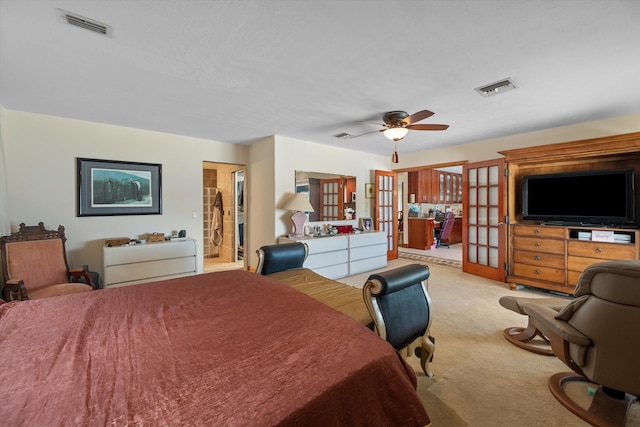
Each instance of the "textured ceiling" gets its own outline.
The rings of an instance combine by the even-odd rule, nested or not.
[[[383,112],[394,110],[413,112],[427,108],[437,114],[419,123],[446,123],[451,127],[445,132],[411,132],[397,147],[401,154],[640,112],[640,24],[640,1],[632,0],[266,0],[223,1],[213,0],[0,0],[0,104],[5,108],[243,144],[248,144],[272,134],[381,154],[391,153],[390,142],[380,133],[342,141],[332,136],[341,132],[357,134],[379,129],[375,124],[354,122],[370,120],[380,122]],[[59,22],[55,8],[67,10],[113,26],[112,39]],[[473,89],[509,76],[521,87],[494,97],[482,98]]]

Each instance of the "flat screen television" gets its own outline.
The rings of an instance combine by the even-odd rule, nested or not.
[[[524,176],[522,192],[523,198],[523,220],[539,220],[543,222],[576,225],[582,224],[612,226],[635,225],[634,170],[628,169],[588,171]]]

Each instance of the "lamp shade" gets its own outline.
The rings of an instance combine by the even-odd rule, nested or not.
[[[306,195],[302,193],[297,193],[288,201],[284,208],[285,210],[296,211],[310,212],[314,212],[314,210],[308,199]]]
[[[405,137],[408,132],[408,129],[404,127],[393,127],[386,129],[383,133],[387,138],[396,141],[400,140]]]

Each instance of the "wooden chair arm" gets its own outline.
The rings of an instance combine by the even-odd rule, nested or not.
[[[25,288],[23,280],[8,280],[5,284],[3,292],[3,298],[5,301],[24,300],[29,300],[28,294]]]
[[[95,289],[96,288],[92,282],[91,278],[85,270],[81,268],[74,268],[69,270],[69,277],[71,282],[80,283],[85,283],[91,286]]]

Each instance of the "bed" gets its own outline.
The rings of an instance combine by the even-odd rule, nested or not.
[[[362,290],[327,278],[307,268],[297,268],[269,274],[267,277],[288,285],[310,296],[315,299],[324,303],[349,316],[363,325],[372,327],[373,321],[364,303]]]
[[[227,426],[312,425],[430,425],[429,417],[416,393],[416,375],[391,346],[355,320],[286,285],[246,271],[229,271],[45,299],[0,304],[0,396],[0,419],[4,425],[168,425],[223,425]]]

